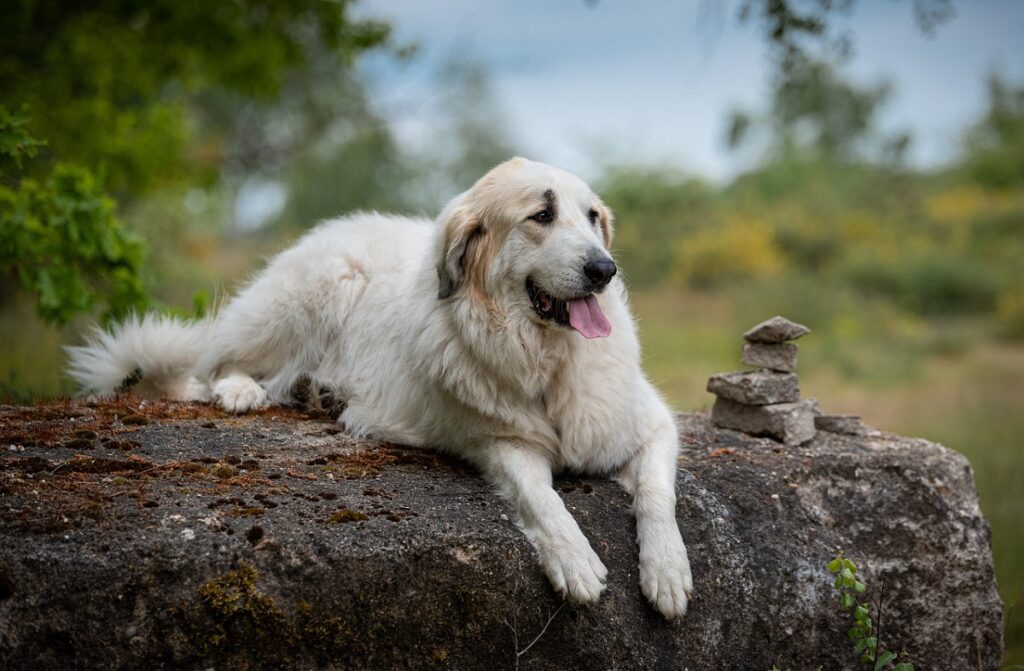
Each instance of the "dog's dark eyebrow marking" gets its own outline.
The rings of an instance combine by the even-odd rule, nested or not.
[[[557,218],[557,199],[553,190],[548,188],[543,195],[546,207],[550,212],[553,218]]]

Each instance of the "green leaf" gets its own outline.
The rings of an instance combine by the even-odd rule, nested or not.
[[[895,665],[894,671],[914,671],[914,667],[912,663],[902,662]]]
[[[841,600],[841,604],[844,609],[848,609],[853,608],[855,604],[855,600],[852,594],[846,592],[842,594]]]
[[[880,671],[893,660],[898,656],[894,653],[885,649],[878,656],[874,666],[874,671]]]
[[[866,589],[866,585],[859,581],[855,581],[853,587],[856,592],[860,593],[864,593]]]
[[[841,559],[837,557],[829,562],[828,561],[827,568],[830,573],[838,573],[842,565]]]

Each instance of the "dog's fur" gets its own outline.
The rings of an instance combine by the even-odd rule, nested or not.
[[[281,254],[213,318],[189,325],[153,315],[127,321],[110,332],[97,332],[85,346],[70,349],[70,371],[87,394],[110,395],[134,370],[142,373],[141,391],[181,400],[214,400],[233,413],[293,401],[295,384],[301,379],[340,398],[346,406],[338,419],[352,434],[412,445],[440,447],[475,463],[515,509],[519,524],[537,550],[542,568],[555,588],[576,602],[594,602],[605,587],[606,569],[551,485],[553,470],[613,475],[632,496],[637,523],[641,591],[668,619],[685,613],[693,586],[687,554],[675,520],[675,480],[678,440],[672,415],[641,371],[639,346],[620,277],[595,285],[583,271],[589,259],[610,259],[611,213],[578,177],[542,164],[515,158],[493,169],[443,210],[436,222],[366,213],[323,223]],[[593,295],[611,326],[609,337],[588,339],[566,324],[543,318],[526,289],[527,278],[563,300]]]

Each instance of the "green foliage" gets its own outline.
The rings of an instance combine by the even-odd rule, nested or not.
[[[967,134],[965,145],[965,167],[971,176],[980,183],[995,188],[1005,189],[1024,183],[1024,87],[1013,88],[997,76],[992,76],[988,81],[989,97],[989,108],[984,116]]]
[[[598,189],[604,199],[616,213],[615,232],[613,242],[616,257],[631,283],[636,286],[651,286],[663,280],[669,272],[677,249],[686,236],[699,229],[712,213],[714,192],[709,185],[698,179],[688,177],[670,169],[654,168],[621,167],[609,171]]]
[[[114,194],[123,214],[152,193],[195,185],[210,189],[227,170],[236,180],[258,169],[275,169],[294,152],[331,129],[346,91],[332,85],[349,73],[353,57],[386,41],[387,25],[349,17],[349,0],[290,0],[272,3],[257,0],[207,4],[164,0],[143,3],[114,0],[70,4],[59,0],[12,0],[0,16],[0,158],[0,273],[18,278],[21,287],[37,297],[37,314],[49,323],[64,324],[76,314],[101,307],[104,320],[148,305],[142,279],[142,245],[115,216]],[[0,291],[0,305],[12,305],[16,291]],[[192,312],[206,309],[201,300]],[[267,128],[288,129],[273,134]]]
[[[864,291],[890,297],[910,310],[925,315],[992,313],[1000,287],[998,273],[981,259],[965,258],[949,250],[932,248],[921,250],[912,249],[894,258],[887,258],[867,251],[850,254],[840,271],[850,282]]]
[[[466,189],[485,172],[516,153],[504,133],[501,110],[495,101],[484,71],[474,63],[451,63],[438,76],[437,88],[445,92],[445,104],[449,110],[444,122],[435,129],[437,141],[434,147],[416,152],[399,146],[386,122],[365,105],[352,110],[352,102],[365,99],[358,81],[344,81],[349,107],[345,124],[334,133],[329,133],[315,149],[299,157],[288,166],[288,202],[277,222],[279,229],[305,229],[323,219],[358,210],[375,210],[389,212],[416,211],[437,212],[440,194],[453,194]]]
[[[884,160],[900,160],[911,139],[905,134],[885,134],[876,128],[876,117],[891,94],[891,86],[886,82],[868,86],[861,86],[845,81],[830,62],[804,59],[791,67],[786,77],[776,80],[768,109],[762,116],[734,110],[727,135],[729,146],[735,149],[748,142],[759,131],[766,136],[769,156],[780,157],[792,155],[810,156],[829,161],[854,161],[865,155]]]
[[[675,173],[646,169],[618,169],[600,187],[617,215],[616,251],[635,288],[665,285],[716,291],[775,283],[798,295],[807,282],[859,295],[863,301],[886,301],[898,312],[928,318],[972,317],[988,321],[1005,337],[1024,339],[1024,301],[1020,258],[1024,258],[1024,171],[1007,182],[978,180],[972,169],[991,158],[1006,167],[1017,129],[1024,129],[1024,107],[1005,84],[993,88],[986,120],[976,128],[988,128],[988,143],[978,140],[960,165],[938,174],[916,173],[897,167],[881,153],[864,151],[863,146],[885,144],[873,127],[871,108],[881,100],[877,92],[859,90],[822,71],[817,77],[829,85],[804,91],[791,82],[780,87],[764,126],[777,143],[760,166],[724,187],[714,188]],[[828,110],[832,100],[866,100],[856,120]]]
[[[26,128],[30,120],[27,110],[23,107],[19,112],[10,112],[4,106],[0,105],[0,162],[5,160],[13,161],[19,170],[23,166],[22,157],[35,157],[39,147],[44,146],[44,143],[31,137]]]
[[[32,156],[40,144],[23,130],[28,120],[24,114],[11,115],[0,105],[0,176],[6,179],[0,186],[0,275],[17,275],[23,288],[37,295],[37,313],[43,320],[58,324],[66,323],[78,313],[102,304],[105,316],[117,316],[145,307],[147,300],[141,277],[142,244],[126,231],[115,217],[113,202],[98,189],[90,173],[80,168],[59,164],[45,180],[17,179],[24,156]],[[10,173],[5,169],[13,164],[17,173]]]
[[[841,608],[853,617],[853,623],[847,633],[861,662],[870,666],[875,671],[891,670],[896,671],[913,671],[913,665],[906,661],[898,661],[899,655],[887,649],[880,644],[881,626],[872,619],[873,612],[880,618],[882,603],[882,594],[873,604],[866,596],[867,585],[857,577],[858,568],[852,561],[839,555],[826,564],[828,571],[835,576],[834,586],[838,593]]]
[[[298,160],[289,172],[287,204],[277,223],[293,230],[303,230],[325,219],[357,210],[402,211],[411,207],[406,191],[397,187],[414,179],[391,135],[381,123],[375,123],[346,138],[342,143]]]
[[[294,70],[303,66],[313,51],[326,50],[347,59],[384,41],[388,28],[376,22],[351,20],[346,0],[292,0],[270,3],[260,0],[242,0],[209,4],[168,0],[133,2],[110,0],[71,4],[57,0],[11,0],[0,14],[0,103],[15,109],[26,103],[35,114],[34,132],[48,140],[50,148],[30,176],[46,176],[57,162],[70,162],[96,170],[100,185],[124,199],[179,179],[214,178],[223,151],[223,132],[206,136],[201,151],[190,155],[190,144],[205,117],[198,95],[213,90],[229,90],[254,101],[270,101]]]

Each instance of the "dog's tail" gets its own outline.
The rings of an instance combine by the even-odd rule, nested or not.
[[[176,400],[206,400],[205,386],[191,379],[198,358],[211,322],[207,320],[187,322],[164,316],[149,314],[144,316],[132,316],[108,331],[98,327],[87,337],[84,345],[65,348],[69,358],[68,373],[78,384],[82,394],[104,397],[138,384],[135,390],[145,395],[163,396]]]

